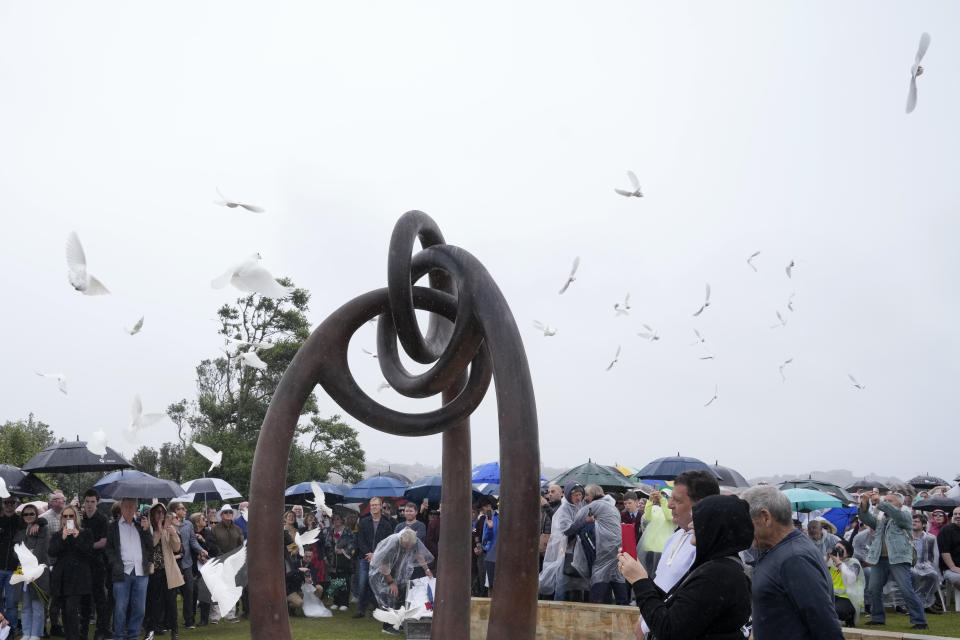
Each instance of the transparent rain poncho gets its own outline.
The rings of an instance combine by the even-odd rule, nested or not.
[[[574,504],[570,502],[566,494],[551,520],[551,533],[545,550],[543,563],[539,578],[539,594],[549,594],[554,592],[563,570],[564,559],[568,546],[568,538],[565,532],[572,524],[578,512],[584,503]]]
[[[380,605],[386,608],[396,608],[396,599],[392,594],[385,576],[389,575],[399,586],[408,581],[417,566],[424,568],[435,558],[410,528],[385,538],[378,544],[370,561],[369,576],[369,584]],[[409,540],[405,543],[401,542],[401,536]],[[405,532],[412,532],[412,542],[408,533],[405,537]]]
[[[587,504],[579,511],[574,519],[572,527],[576,529],[584,523],[587,516],[593,516],[595,520],[596,554],[590,574],[590,583],[623,582],[624,579],[618,568],[618,552],[622,542],[622,534],[620,514],[611,495],[605,495]],[[574,561],[575,567],[579,559],[575,557]]]

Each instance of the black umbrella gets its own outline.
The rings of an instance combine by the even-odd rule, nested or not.
[[[19,497],[35,496],[51,492],[52,490],[45,483],[32,473],[25,472],[19,468],[11,465],[2,464],[0,467],[0,475],[5,483],[8,491],[12,495]]]
[[[163,499],[171,499],[183,495],[184,489],[173,481],[160,479],[145,473],[138,475],[126,474],[121,478],[100,488],[101,496],[118,499],[125,498],[150,499],[154,498]]]
[[[846,487],[847,492],[852,492],[863,491],[875,489],[881,491],[889,491],[889,487],[878,481],[867,481],[865,478],[860,481],[858,481]]]
[[[749,482],[738,472],[728,467],[719,465],[715,460],[715,464],[711,466],[711,470],[718,476],[718,480],[720,485],[728,487],[739,487],[746,488],[750,486]]]
[[[632,490],[635,486],[619,472],[607,466],[589,462],[568,470],[553,480],[552,483],[564,486],[570,482],[576,482],[584,486],[588,484],[596,484],[602,487],[606,492],[615,491]]]
[[[399,481],[406,485],[410,485],[412,482],[408,477],[402,474],[395,472],[390,471],[388,467],[388,471],[384,472],[379,472],[375,475],[377,476],[394,479]],[[372,475],[367,478],[376,477]]]
[[[912,510],[931,511],[939,509],[949,512],[960,505],[960,500],[952,498],[940,497],[934,497],[921,500],[913,503]]]
[[[906,482],[916,489],[930,489],[939,486],[946,486],[950,484],[947,481],[938,477],[925,474],[914,477]]]
[[[100,456],[89,451],[86,446],[86,442],[76,440],[51,445],[37,454],[22,467],[24,471],[55,473],[73,473],[107,471],[134,467],[113,449],[106,447],[106,455]]]

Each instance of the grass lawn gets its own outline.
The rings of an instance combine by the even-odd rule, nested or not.
[[[354,604],[346,611],[335,611],[332,618],[291,618],[292,637],[296,640],[328,639],[333,640],[371,640],[391,637],[381,632],[381,623],[371,618],[369,614],[363,619],[353,619],[352,615],[357,611]],[[894,632],[922,633],[931,635],[960,638],[960,613],[949,612],[943,615],[927,615],[929,630],[925,632],[918,632],[910,630],[909,618],[905,615],[888,612],[885,626],[870,627],[861,623],[857,628]],[[181,639],[186,640],[206,640],[207,638],[225,640],[247,640],[251,639],[249,622],[244,619],[237,623],[222,622],[193,630],[181,630]],[[170,636],[162,636],[161,640]]]
[[[861,623],[856,628],[861,629],[868,629],[882,631],[916,633],[928,634],[933,636],[960,637],[960,613],[951,612],[941,615],[927,615],[929,630],[925,631],[915,631],[910,629],[911,624],[907,615],[893,613],[888,609],[885,626],[867,626],[862,623],[869,619],[866,615],[861,619]]]
[[[332,618],[290,618],[293,638],[297,640],[329,639],[334,640],[377,640],[392,637],[381,632],[382,623],[373,619],[369,614],[362,619],[353,619],[352,615],[356,612],[356,606],[352,604],[347,611],[335,611]],[[236,623],[221,622],[192,630],[181,629],[180,636],[182,640],[206,640],[207,638],[225,640],[250,640],[251,636],[249,620],[242,620]],[[159,640],[169,639],[169,635],[160,636]]]

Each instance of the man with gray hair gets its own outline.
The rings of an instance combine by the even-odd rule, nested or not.
[[[612,497],[605,494],[602,488],[595,484],[589,484],[584,487],[586,506],[580,510],[568,529],[564,532],[567,536],[578,533],[589,522],[594,522],[596,553],[590,573],[590,603],[609,603],[609,593],[612,588],[616,605],[628,605],[626,582],[618,569],[618,553],[622,544],[622,532],[619,512]]]
[[[754,525],[755,547],[761,551],[753,576],[752,599],[753,630],[755,640],[844,640],[834,606],[832,581],[826,567],[825,560],[813,543],[793,526],[791,502],[780,490],[769,486],[757,486],[747,490],[740,497],[750,505],[750,515]]]
[[[875,539],[868,549],[866,559],[872,568],[865,596],[870,608],[871,619],[866,625],[885,625],[885,612],[883,604],[883,588],[892,575],[908,610],[912,629],[924,629],[928,628],[923,606],[912,584],[911,572],[914,550],[911,517],[902,510],[903,503],[902,496],[896,493],[887,494],[878,505],[879,515],[875,516],[869,512],[869,502],[874,492],[870,491],[861,495],[858,514],[862,522],[875,530]]]

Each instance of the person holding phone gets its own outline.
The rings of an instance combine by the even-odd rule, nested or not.
[[[83,528],[76,507],[66,505],[60,515],[60,530],[51,534],[49,542],[48,555],[56,560],[51,578],[51,593],[59,597],[64,623],[66,640],[78,640],[88,637],[89,617],[81,615],[83,599],[90,596],[92,581],[91,564],[94,540],[91,533]]]
[[[146,608],[144,626],[148,638],[170,628],[171,640],[178,640],[178,626],[176,602],[177,591],[185,582],[176,560],[176,554],[181,553],[182,547],[179,533],[163,504],[158,502],[149,509],[149,520],[152,533],[152,545],[150,559],[152,566],[148,581]]]

